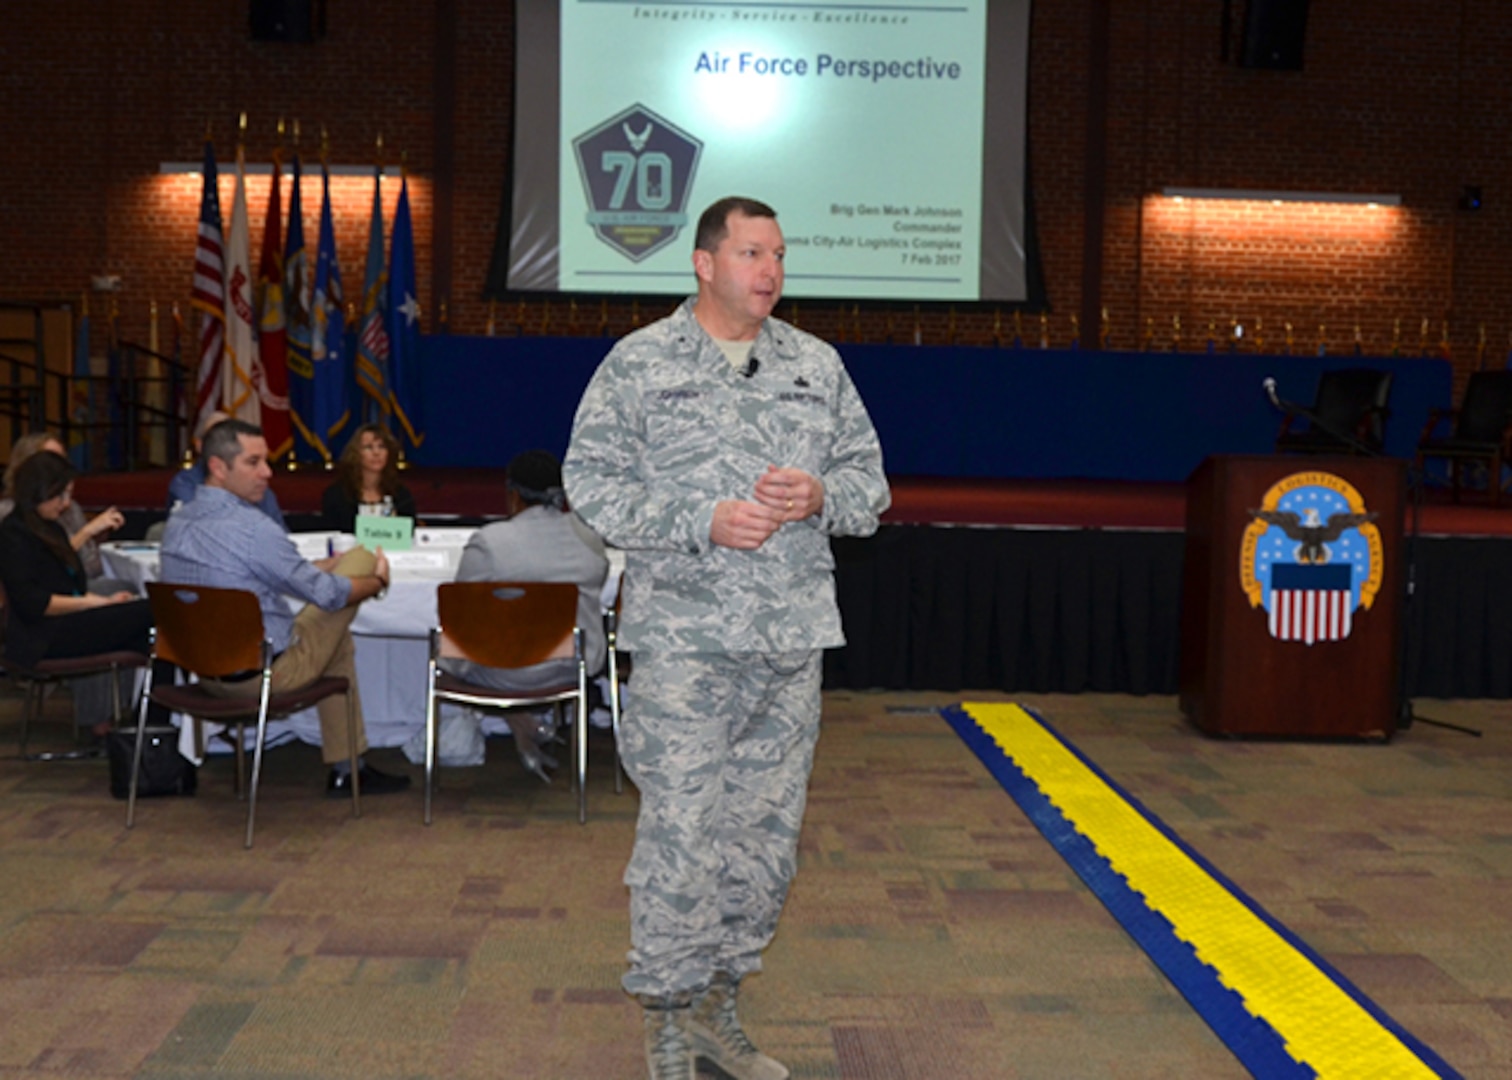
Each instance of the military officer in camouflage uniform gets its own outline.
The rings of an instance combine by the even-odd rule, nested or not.
[[[753,200],[732,198],[715,203],[699,219],[693,258],[698,293],[671,315],[620,340],[598,370],[582,398],[563,470],[567,492],[577,514],[626,556],[620,646],[635,654],[621,751],[642,798],[635,845],[625,877],[631,896],[632,949],[624,987],[645,1006],[648,1061],[652,1078],[692,1078],[700,1056],[737,1078],[782,1080],[789,1070],[751,1046],[734,1013],[739,981],[759,968],[792,879],[820,712],[821,650],[843,644],[828,537],[872,534],[890,501],[878,439],[863,405],[834,348],[770,315],[781,296],[785,247],[773,209]]]

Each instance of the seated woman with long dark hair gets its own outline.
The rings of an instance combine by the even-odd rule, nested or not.
[[[399,442],[383,424],[369,423],[358,428],[345,447],[335,467],[336,480],[323,492],[322,507],[325,528],[344,533],[354,533],[356,517],[360,514],[413,517],[416,511],[414,499],[410,492],[398,479]]]
[[[15,663],[25,667],[44,659],[77,657],[118,650],[147,651],[152,618],[148,601],[124,590],[108,595],[90,594],[84,566],[59,518],[71,503],[75,470],[70,461],[53,453],[41,452],[26,459],[13,475],[14,510],[0,524],[0,576],[6,592],[5,656]]]
[[[88,519],[79,504],[70,502],[58,519],[70,536],[71,545],[79,554],[94,591],[108,595],[118,590],[123,584],[107,577],[98,545],[98,539],[125,523],[122,514],[113,506]],[[0,500],[0,519],[7,517],[13,510],[13,491],[15,475],[23,463],[37,453],[50,452],[67,459],[68,455],[58,437],[46,432],[33,432],[20,437],[12,448],[9,463],[4,474],[4,493]]]

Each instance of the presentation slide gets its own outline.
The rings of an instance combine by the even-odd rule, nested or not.
[[[1023,300],[1025,293],[1022,193],[1028,2],[973,0],[839,4],[559,0],[521,18],[509,289],[599,293],[674,294],[691,290],[690,255],[698,213],[716,198],[735,193],[761,199],[776,208],[788,247],[786,295],[792,298],[901,299],[924,301]]]

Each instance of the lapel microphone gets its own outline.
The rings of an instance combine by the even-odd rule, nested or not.
[[[759,361],[755,356],[751,356],[741,372],[744,378],[750,379],[758,372],[760,365]]]

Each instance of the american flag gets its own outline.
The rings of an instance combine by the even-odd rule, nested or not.
[[[1273,637],[1286,641],[1298,640],[1310,645],[1316,642],[1343,640],[1349,636],[1352,626],[1353,598],[1351,588],[1352,569],[1350,565],[1322,566],[1276,563],[1271,568],[1271,603],[1269,607],[1269,628]]]
[[[206,141],[203,189],[194,267],[192,305],[202,313],[194,426],[196,433],[205,417],[220,407],[221,369],[224,355],[225,335],[223,239],[218,191],[218,178],[212,144]]]
[[[362,408],[362,415],[372,421],[386,420],[391,408],[389,382],[389,364],[390,344],[386,325],[387,311],[387,275],[384,268],[383,251],[384,245],[381,194],[381,170],[375,170],[374,189],[367,256],[365,270],[363,310],[358,339],[358,351],[355,367],[357,385],[370,399]]]

